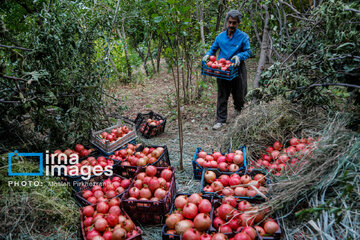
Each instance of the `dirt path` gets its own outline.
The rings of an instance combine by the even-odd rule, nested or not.
[[[192,158],[197,147],[200,147],[206,151],[219,150],[222,143],[218,141],[227,134],[234,121],[235,115],[232,100],[229,101],[228,110],[228,125],[220,131],[213,131],[211,128],[215,121],[217,90],[215,78],[209,79],[208,86],[204,93],[204,98],[199,102],[184,106],[183,113],[183,129],[184,141],[183,154],[184,170],[180,172],[179,165],[180,154],[175,100],[175,87],[171,76],[167,71],[166,66],[163,65],[160,73],[135,88],[128,85],[117,88],[113,91],[120,99],[124,99],[124,104],[127,109],[124,114],[129,117],[135,117],[138,112],[146,113],[151,110],[167,117],[168,121],[166,127],[165,132],[159,136],[151,139],[146,139],[139,137],[138,141],[144,142],[147,145],[167,145],[169,152],[172,166],[176,167],[176,178],[177,192],[200,192],[200,181],[193,179]],[[161,239],[161,230],[162,224],[158,226],[146,227],[142,226],[145,240],[156,239]],[[247,63],[248,73],[248,87],[252,88],[252,82],[256,68],[256,59],[249,59]]]

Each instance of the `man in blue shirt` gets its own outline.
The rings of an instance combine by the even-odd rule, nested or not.
[[[212,130],[218,130],[226,124],[228,99],[231,93],[233,97],[235,110],[237,114],[239,114],[244,104],[247,91],[247,72],[244,60],[250,57],[250,44],[248,35],[237,28],[240,22],[241,15],[239,11],[235,10],[231,10],[226,14],[227,30],[221,33],[216,37],[215,41],[208,52],[204,55],[203,61],[207,62],[211,55],[215,55],[217,50],[220,48],[218,59],[224,58],[233,62],[235,67],[239,67],[239,76],[230,81],[217,78],[218,93],[217,106],[217,121]]]

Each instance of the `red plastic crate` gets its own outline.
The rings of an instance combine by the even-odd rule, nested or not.
[[[173,202],[176,191],[175,175],[173,167],[157,167],[157,173],[155,176],[159,177],[161,171],[164,169],[170,168],[173,173],[169,190],[165,198],[159,201],[141,200],[129,200],[129,192],[127,191],[122,197],[122,206],[127,213],[136,221],[142,224],[148,224],[150,225],[164,223],[166,218],[165,215],[169,212]],[[145,172],[145,167],[139,167],[135,175],[134,179],[136,179],[136,175],[141,172]],[[134,180],[129,188],[130,190],[134,185]]]

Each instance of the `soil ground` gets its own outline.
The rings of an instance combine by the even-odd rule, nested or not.
[[[150,79],[146,80],[140,84],[135,85],[124,85],[120,87],[113,88],[110,92],[118,98],[123,100],[122,104],[122,108],[127,110],[122,114],[131,118],[135,118],[138,112],[146,113],[151,110],[164,116],[167,117],[167,122],[165,132],[157,137],[149,139],[142,138],[138,135],[138,142],[142,142],[148,145],[166,145],[169,150],[171,165],[176,168],[176,176],[177,192],[200,192],[200,181],[193,179],[192,159],[197,147],[200,147],[206,151],[219,150],[221,145],[221,139],[223,139],[231,128],[236,118],[231,96],[228,105],[228,124],[220,130],[216,131],[212,131],[212,126],[215,122],[216,118],[216,110],[217,88],[215,78],[207,78],[207,87],[204,92],[202,99],[196,102],[183,106],[183,113],[182,117],[183,125],[183,156],[184,170],[180,170],[179,165],[180,153],[175,98],[175,86],[171,75],[168,71],[165,64],[162,64],[160,73],[155,75]],[[161,230],[162,224],[157,226],[141,226],[144,231],[143,235],[143,239],[147,240],[154,239],[161,239]],[[257,63],[256,59],[252,58],[247,60],[248,80],[248,88],[251,89],[253,80],[255,76]]]

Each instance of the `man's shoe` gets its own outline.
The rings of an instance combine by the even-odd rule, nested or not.
[[[221,128],[227,124],[223,123],[218,122],[218,123],[215,124],[212,128],[213,130],[217,130]]]

